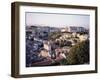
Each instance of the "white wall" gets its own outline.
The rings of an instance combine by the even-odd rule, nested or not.
[[[16,80],[16,79],[11,77],[10,74],[11,61],[10,63],[11,55],[11,47],[10,49],[11,45],[11,2],[16,1],[27,1],[34,2],[49,3],[64,4],[82,5],[94,6],[98,6],[98,7],[100,11],[100,0],[0,0],[0,80]],[[19,80],[100,80],[100,59],[100,54],[98,54],[98,59],[99,57],[98,63],[99,71],[98,71],[99,73],[95,74],[88,74],[72,75],[56,76],[44,77],[32,78],[28,78],[24,79],[26,78],[18,79]],[[99,31],[98,35],[100,35],[100,26],[99,28],[100,24],[99,22],[100,20],[100,12],[99,10],[98,20],[99,18],[98,23],[98,33]],[[99,46],[97,47],[100,47],[99,40],[100,42],[100,36],[98,36],[98,42]],[[100,50],[97,52],[100,53]]]

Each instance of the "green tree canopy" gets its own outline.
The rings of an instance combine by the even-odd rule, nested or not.
[[[70,49],[69,54],[68,53],[66,60],[67,58],[67,64],[80,64],[89,63],[89,40],[88,40],[81,42],[74,46]]]

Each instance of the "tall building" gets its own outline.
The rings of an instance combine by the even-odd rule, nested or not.
[[[86,32],[86,29],[83,27],[75,26],[71,26],[68,28],[68,32]]]

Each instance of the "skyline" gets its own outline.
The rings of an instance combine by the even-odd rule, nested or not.
[[[48,26],[55,27],[59,27],[74,26],[78,26],[76,27],[80,26],[78,27],[82,26],[81,27],[89,28],[90,20],[90,16],[88,15],[80,15],[76,14],[78,15],[74,14],[59,14],[51,13],[53,14],[49,13],[35,13],[37,12],[33,13],[28,12],[27,14],[26,12],[26,22],[25,22],[27,26],[34,25]]]

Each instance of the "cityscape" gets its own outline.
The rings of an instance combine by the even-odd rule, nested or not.
[[[26,26],[26,67],[43,66],[53,66],[70,65],[74,65],[85,64],[89,64],[89,29],[81,26],[71,26],[57,27],[36,25],[32,25],[30,26]]]
[[[76,65],[80,65],[89,64],[90,62],[89,46],[90,38],[89,34],[90,26],[90,16],[88,15],[78,14],[74,14],[60,13],[61,12],[57,13],[41,12],[26,12],[25,15],[25,39],[26,47],[25,45],[26,51],[26,67],[34,67],[49,66],[53,66]]]

